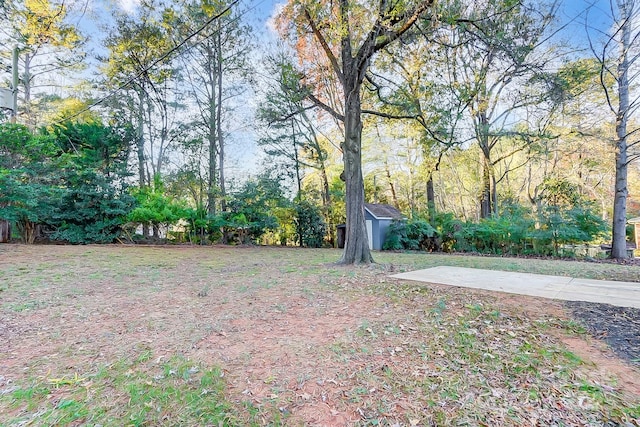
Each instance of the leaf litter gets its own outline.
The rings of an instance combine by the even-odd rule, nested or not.
[[[538,425],[640,426],[640,373],[635,365],[619,358],[601,341],[573,328],[574,317],[560,302],[435,285],[416,285],[388,279],[386,265],[346,268],[330,263],[340,255],[337,251],[250,247],[230,248],[88,246],[38,247],[3,245],[1,269],[16,272],[18,266],[30,266],[16,275],[2,296],[0,323],[1,390],[42,378],[70,379],[93,378],[100,369],[123,360],[139,360],[150,368],[178,355],[189,361],[184,375],[198,374],[199,366],[218,366],[227,384],[225,395],[232,402],[237,426],[246,423],[323,426],[344,425],[476,425],[497,426]],[[22,415],[40,410],[13,406],[8,399],[0,399],[0,414]],[[114,390],[113,400],[126,406],[127,398]],[[104,416],[118,416],[116,404]],[[394,264],[402,265],[402,254]]]

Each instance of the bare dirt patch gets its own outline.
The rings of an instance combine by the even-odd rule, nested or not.
[[[346,268],[331,264],[339,255],[337,251],[272,248],[225,248],[86,246],[34,247],[3,244],[0,248],[0,281],[5,281],[0,296],[0,397],[25,384],[78,377],[89,378],[94,388],[105,371],[123,361],[140,361],[138,368],[156,376],[156,366],[177,356],[204,366],[220,366],[227,384],[226,395],[238,417],[232,424],[272,424],[329,426],[338,425],[443,425],[459,423],[478,425],[558,425],[604,425],[608,421],[640,423],[639,370],[617,358],[609,349],[587,335],[574,333],[565,325],[573,319],[562,304],[539,299],[438,286],[419,286],[388,279],[385,266]],[[66,389],[59,387],[33,410],[6,397],[0,404],[0,423],[12,425],[18,416],[31,416],[35,425],[48,425],[34,416],[48,400],[61,399]],[[110,406],[100,416],[116,420],[131,397],[110,391],[121,408]],[[85,415],[73,422],[100,422]],[[401,253],[394,265],[402,265]]]

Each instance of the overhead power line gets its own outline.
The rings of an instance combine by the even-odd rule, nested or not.
[[[129,85],[135,80],[169,57],[170,56],[207,28],[212,23],[221,17],[241,0],[234,0],[220,12],[214,15],[208,20],[198,29],[189,35],[168,51],[152,62],[126,81],[110,91],[106,95],[79,111],[54,123],[56,125],[75,118],[99,105],[112,96]]]

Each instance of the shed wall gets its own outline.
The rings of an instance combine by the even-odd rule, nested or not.
[[[385,240],[387,231],[392,220],[390,219],[377,219],[367,211],[365,210],[365,221],[371,221],[371,229],[372,233],[371,238],[372,245],[371,249],[376,250],[381,250]]]

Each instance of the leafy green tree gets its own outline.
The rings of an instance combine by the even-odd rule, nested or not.
[[[544,184],[544,206],[539,215],[539,227],[532,235],[543,243],[547,242],[551,245],[553,254],[558,256],[560,245],[569,244],[588,243],[603,235],[608,229],[607,225],[602,218],[594,214],[592,204],[581,195],[577,186],[567,180],[555,178],[549,178]]]
[[[74,168],[79,169],[94,169],[108,177],[112,177],[120,181],[129,176],[127,170],[127,162],[134,137],[133,129],[129,127],[116,128],[102,125],[99,121],[82,123],[76,122],[64,122],[53,127],[50,133],[55,139],[57,147],[74,159]]]
[[[53,127],[50,133],[61,153],[58,159],[57,185],[64,190],[56,201],[54,210],[48,225],[53,231],[48,237],[53,240],[60,240],[72,243],[109,243],[114,241],[120,236],[125,218],[135,204],[135,199],[127,193],[127,186],[125,180],[129,175],[126,169],[126,164],[134,134],[127,129],[117,129],[105,126],[98,122],[85,123],[65,122]]]
[[[288,201],[284,196],[280,178],[271,177],[268,172],[248,181],[238,190],[231,194],[227,205],[228,211],[224,213],[226,220],[224,240],[228,243],[232,241],[234,233],[242,243],[256,242],[265,232],[277,230],[279,225],[277,217],[272,213],[279,207],[288,205]]]
[[[8,124],[0,126],[0,200],[0,217],[15,222],[24,242],[33,243],[39,236],[76,243],[111,242],[118,236],[123,218],[132,207],[133,199],[125,193],[126,155],[129,144],[126,135],[98,123],[88,124],[67,123],[48,131],[43,131],[34,135],[25,126]]]
[[[245,93],[254,74],[249,59],[253,46],[252,28],[242,22],[244,13],[231,9],[211,22],[212,18],[218,15],[228,7],[229,2],[222,0],[190,0],[182,9],[166,11],[165,15],[176,31],[186,37],[209,22],[197,43],[186,48],[181,56],[184,67],[190,71],[184,75],[191,99],[195,102],[196,115],[192,124],[203,137],[201,141],[205,143],[207,208],[209,215],[214,215],[218,209],[225,210],[226,182],[225,169],[227,141],[228,134],[235,125],[233,110],[238,98]]]
[[[33,243],[40,236],[41,225],[49,220],[61,190],[54,185],[54,181],[56,168],[53,160],[60,152],[52,137],[42,135],[34,136],[26,126],[14,124],[2,124],[0,128],[0,218],[14,222],[24,243]]]
[[[40,165],[32,165],[32,169],[18,169],[12,170],[0,169],[0,217],[16,224],[17,228],[24,243],[32,244],[40,237],[42,224],[50,221],[52,212],[56,206],[56,202],[59,198],[61,190],[43,180],[42,176],[35,172],[40,169]]]
[[[318,207],[307,201],[302,200],[294,203],[295,213],[295,222],[297,238],[301,247],[323,247],[324,239],[326,232],[326,225],[321,211]]]
[[[146,224],[152,226],[154,239],[160,237],[160,228],[168,226],[175,223],[186,216],[185,208],[184,204],[167,196],[164,189],[164,185],[159,177],[155,176],[153,187],[139,187],[132,192],[138,204],[136,208],[131,211],[127,217],[127,221],[138,224]]]
[[[373,261],[368,245],[364,216],[364,182],[362,168],[362,113],[361,90],[368,69],[375,54],[402,37],[432,5],[433,0],[401,1],[397,2],[381,1],[374,6],[355,1],[343,0],[336,3],[328,1],[312,2],[304,0],[290,0],[279,16],[299,50],[299,58],[307,64],[306,82],[312,90],[308,98],[344,125],[344,140],[342,147],[344,162],[344,177],[346,188],[346,245],[340,262],[346,264],[369,263]],[[328,74],[339,83],[338,102],[332,102],[320,94],[319,89],[326,87],[325,78]]]
[[[55,201],[53,213],[48,224],[56,230],[48,237],[53,240],[65,241],[76,244],[81,243],[113,243],[122,233],[122,226],[126,217],[134,206],[136,201],[121,187],[116,186],[111,178],[94,169],[66,168],[60,181],[66,188]]]

